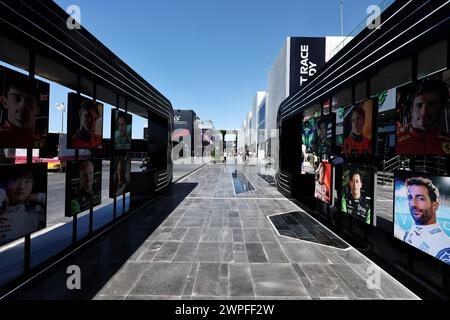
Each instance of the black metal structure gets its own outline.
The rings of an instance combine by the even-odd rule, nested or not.
[[[357,245],[375,259],[377,259],[406,282],[415,282],[414,288],[425,296],[450,298],[450,267],[394,238],[392,234],[371,226],[359,225],[357,221],[347,220],[344,228],[333,219],[333,207],[313,209],[315,201],[304,201],[304,195],[314,195],[314,175],[300,175],[299,169],[302,158],[301,130],[304,111],[313,106],[322,105],[321,114],[324,114],[323,102],[329,100],[330,113],[333,97],[346,90],[349,94],[349,104],[371,98],[376,92],[371,80],[385,68],[400,61],[406,61],[410,72],[409,82],[417,80],[417,59],[419,52],[441,40],[447,40],[447,60],[446,69],[450,67],[449,45],[450,33],[450,0],[397,0],[382,13],[380,29],[365,28],[328,62],[303,89],[296,94],[287,98],[280,106],[277,121],[280,134],[279,167],[275,180],[279,191],[289,197],[298,199],[312,214],[316,215],[331,228],[348,239],[357,239]],[[363,161],[374,163],[374,158],[366,157]]]
[[[147,118],[149,113],[168,122],[169,129],[173,126],[173,110],[170,101],[127,65],[110,50],[84,28],[71,30],[67,26],[69,15],[53,1],[47,0],[27,1],[7,0],[0,2],[0,56],[1,60],[25,70],[29,70],[30,52],[33,52],[35,74],[71,89],[77,91],[77,77],[80,77],[80,93],[91,97],[95,94],[98,100],[123,109],[127,107],[128,112]],[[163,184],[167,185],[171,182],[166,178]],[[168,162],[168,170],[173,166]],[[163,176],[172,176],[166,172]]]
[[[30,77],[38,76],[47,79],[74,91],[123,110],[157,122],[162,125],[150,133],[158,136],[158,151],[164,150],[157,154],[152,154],[153,168],[144,174],[145,178],[151,179],[147,189],[141,191],[150,196],[168,186],[172,181],[172,171],[173,167],[171,157],[172,144],[170,138],[173,126],[173,109],[169,100],[165,97],[83,27],[78,29],[67,27],[71,17],[53,1],[49,0],[21,1],[23,0],[0,0],[0,60],[21,69],[29,72]],[[77,235],[77,216],[73,217],[72,240],[72,247],[87,240],[98,232],[93,230],[93,210],[91,207],[89,221],[89,236],[80,241]],[[32,242],[28,234],[25,239],[24,278],[31,276],[36,270],[30,271],[30,254]],[[117,202],[114,198],[113,219],[112,224],[122,220],[117,216],[116,208]],[[122,209],[125,214],[125,197],[123,196]],[[31,151],[28,151],[28,162],[32,162]],[[78,149],[74,156],[78,160]]]

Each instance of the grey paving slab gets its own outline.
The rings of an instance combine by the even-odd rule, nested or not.
[[[233,250],[232,243],[221,243],[220,248],[219,246],[220,252],[220,256],[221,262],[228,263],[233,261]]]
[[[171,296],[165,295],[167,296],[149,295],[128,295],[125,300],[146,300],[150,301],[155,300],[181,300],[181,296]]]
[[[295,271],[299,277],[308,294],[310,298],[315,300],[320,299],[319,293],[318,292],[313,284],[311,280],[305,273],[299,264],[292,264],[293,267]]]
[[[174,228],[171,234],[168,238],[168,240],[177,241],[179,241],[183,239],[188,230],[188,228],[183,228],[181,227],[177,228],[178,227]]]
[[[250,268],[254,287],[255,296],[296,296],[307,297],[309,296],[300,279],[290,264],[269,264],[265,265],[257,264],[250,264]]]
[[[165,242],[162,246],[158,253],[154,256],[153,261],[169,262],[172,261],[181,244],[180,242]]]
[[[332,271],[345,283],[358,299],[382,299],[381,295],[378,293],[376,289],[373,289],[368,286],[367,277],[363,277],[358,273],[347,265],[341,264],[334,264]]]
[[[219,243],[200,243],[198,247],[197,253],[196,256],[195,261],[202,262],[211,262],[211,263],[215,262],[217,263],[221,262],[220,245]]]
[[[234,251],[233,254],[233,262],[236,263],[248,263],[248,259],[246,251],[243,252],[239,251]]]
[[[291,262],[289,260],[278,243],[262,243],[263,248],[266,255],[269,263],[287,263]]]
[[[202,233],[202,228],[196,227],[194,228],[188,228],[188,231],[187,231],[183,240],[184,241],[192,241],[197,242],[200,240]]]
[[[147,263],[143,262],[129,262],[121,271],[119,274],[113,277],[106,288],[101,291],[101,295],[118,296],[124,296],[128,294],[132,287],[144,272],[148,265]]]
[[[233,243],[233,251],[245,252],[246,250],[245,244],[243,243]]]
[[[149,244],[146,251],[142,254],[139,256],[138,261],[142,261],[140,262],[147,261],[152,261],[153,259],[162,247],[164,243],[165,242],[159,241],[154,241]]]
[[[231,264],[229,268],[229,293],[230,297],[242,296],[243,297],[254,297],[253,283],[252,285],[250,266],[241,264]]]
[[[223,242],[233,242],[233,229],[229,228],[224,228],[222,229],[221,240]]]
[[[305,275],[309,280],[320,298],[329,298],[334,297],[338,298],[355,297],[351,290],[346,285],[338,276],[333,276],[333,273],[332,269],[336,266],[332,265],[306,264],[302,265],[296,265],[302,269]]]
[[[196,278],[195,284],[193,290],[193,296],[221,296],[226,295],[224,288],[221,287],[220,284],[221,264],[217,263],[200,263]]]
[[[326,255],[321,253],[319,247],[314,247],[307,244],[293,243],[282,243],[281,245],[291,262],[296,263],[329,263],[329,261],[326,256]]]
[[[263,247],[260,243],[246,243],[246,250],[249,263],[268,263],[268,260]]]
[[[233,242],[244,242],[244,238],[242,229],[234,228],[232,229],[233,233],[232,238]]]
[[[259,243],[260,241],[260,239],[257,230],[254,228],[249,229],[243,228],[245,229],[242,229],[244,237],[244,241],[247,243]]]
[[[221,242],[222,238],[222,228],[205,228],[202,233],[201,237],[200,238],[200,242]]]
[[[183,242],[179,247],[173,258],[173,262],[192,262],[195,260],[198,244],[197,242]]]
[[[274,243],[278,241],[276,239],[271,228],[258,228],[257,230],[259,238],[260,238],[261,242],[267,242]]]
[[[163,263],[151,262],[145,271],[142,276],[131,290],[129,294],[132,295],[153,295],[182,296],[184,289],[191,266],[191,263]]]

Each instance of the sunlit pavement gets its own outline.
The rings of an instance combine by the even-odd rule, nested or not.
[[[10,298],[15,299],[417,299],[416,296],[361,254],[349,246],[287,199],[261,177],[257,166],[228,164],[208,164],[175,184],[151,203],[131,216],[116,228],[80,250],[51,270],[15,292]],[[82,289],[71,291],[66,288],[67,275],[66,268],[70,265],[79,265],[82,273]],[[285,225],[315,236],[309,241],[279,235],[272,221],[281,229]],[[237,172],[253,186],[253,190],[236,194],[232,175]],[[287,219],[286,215],[276,216],[288,212],[298,212],[299,220],[308,223],[303,226]],[[321,239],[334,239],[336,243],[344,243],[346,250],[330,244],[335,242],[320,243]]]

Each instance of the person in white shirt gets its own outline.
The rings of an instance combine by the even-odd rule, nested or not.
[[[411,230],[405,232],[404,239],[405,242],[425,252],[450,265],[450,239],[444,231],[437,221],[437,212],[439,208],[440,198],[439,190],[430,179],[422,177],[414,177],[406,180],[405,184],[407,189],[408,202],[410,213],[415,223]]]

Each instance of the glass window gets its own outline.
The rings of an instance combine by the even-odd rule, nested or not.
[[[419,52],[418,57],[418,77],[419,79],[435,72],[441,71],[447,68],[447,41],[448,40],[444,39]]]
[[[339,107],[351,104],[352,102],[352,90],[351,88],[347,88],[335,94],[333,97],[332,105],[333,109],[333,111],[335,107],[339,108]]]
[[[360,82],[355,85],[355,102],[359,102],[363,100],[367,99],[367,81],[363,80],[365,81]]]
[[[371,78],[371,95],[377,94],[377,93],[385,91],[386,89],[393,88],[397,87],[412,81],[412,60],[413,59],[409,58],[404,60],[398,61],[382,69],[376,74]]]

